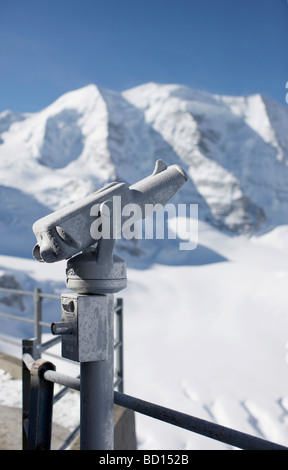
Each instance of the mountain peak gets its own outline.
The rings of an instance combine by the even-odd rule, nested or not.
[[[180,164],[191,178],[176,197],[177,201],[199,205],[199,217],[223,228],[242,233],[255,231],[265,227],[285,223],[288,211],[288,194],[287,190],[288,172],[288,139],[286,130],[288,123],[288,110],[258,95],[239,97],[214,95],[176,84],[162,84],[150,82],[120,93],[100,88],[93,84],[66,93],[40,112],[31,114],[6,112],[0,113],[0,182],[3,188],[9,187],[35,198],[42,206],[53,210],[88,194],[115,179],[132,183],[152,173],[156,159],[161,159],[167,164]]]
[[[80,112],[84,112],[92,107],[98,99],[100,95],[99,89],[95,84],[91,84],[75,90],[70,91],[64,94],[43,110],[41,113],[53,113],[58,112],[63,109],[76,109]]]

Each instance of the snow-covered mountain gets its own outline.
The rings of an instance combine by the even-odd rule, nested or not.
[[[46,264],[31,260],[35,239],[31,226],[38,218],[83,196],[114,180],[132,183],[152,173],[156,159],[160,158],[168,164],[180,163],[190,178],[173,200],[179,202],[199,204],[199,243],[194,251],[180,251],[173,240],[143,240],[145,247],[117,245],[127,250],[125,260],[137,259],[128,266],[128,287],[121,294],[124,300],[125,393],[288,446],[287,350],[288,346],[287,288],[288,140],[287,131],[288,109],[259,96],[233,97],[209,95],[178,85],[159,85],[151,83],[121,93],[100,89],[93,85],[66,94],[38,113],[1,112],[0,120],[0,287],[20,288],[28,292],[39,286],[45,293],[61,293],[65,288],[65,262]],[[228,447],[137,414],[138,449],[215,449]],[[0,293],[0,312],[32,317],[33,297]],[[32,325],[1,317],[0,339],[4,334],[19,338],[32,337]],[[54,299],[44,299],[44,322],[59,321],[61,309]],[[0,404],[15,406],[10,400],[14,397],[1,385]],[[9,348],[4,341],[0,348],[10,354]],[[134,267],[151,267],[146,272]],[[69,426],[67,414],[63,425]]]
[[[7,240],[7,245],[1,247],[1,253],[29,256],[34,242],[31,226],[36,219],[85,195],[113,180],[125,181],[131,184],[151,173],[156,159],[161,158],[168,164],[179,163],[191,177],[174,200],[178,202],[199,204],[199,218],[220,227],[239,233],[250,233],[286,223],[288,210],[288,138],[286,130],[288,125],[288,109],[257,95],[242,97],[218,96],[196,91],[182,85],[164,85],[149,83],[121,93],[117,93],[91,85],[64,95],[42,111],[35,113],[20,113],[5,111],[0,114],[0,230],[1,238]],[[21,230],[21,247],[17,241]]]

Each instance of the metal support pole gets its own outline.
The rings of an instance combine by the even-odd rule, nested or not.
[[[55,371],[55,366],[51,363],[47,361],[39,359],[35,359],[33,355],[37,357],[37,346],[36,339],[23,341],[23,408],[22,419],[23,423],[22,430],[22,446],[23,450],[50,450],[51,442],[53,404],[54,387],[54,383],[45,379],[45,372],[50,371]]]
[[[23,450],[27,449],[28,441],[29,414],[30,400],[30,370],[26,365],[24,361],[22,361],[22,448]],[[37,341],[34,337],[34,339],[26,339],[22,341],[22,355],[28,354],[35,359],[39,358],[37,347]]]
[[[114,303],[113,294],[107,294],[108,346],[108,352],[107,359],[103,360],[80,363],[81,377],[80,406],[80,450],[113,450],[114,446],[114,390],[113,386],[114,380]]]
[[[62,322],[52,324],[51,329],[54,334],[62,334],[62,356],[80,363],[81,382],[80,393],[80,450],[113,450],[114,442],[114,293],[92,294],[66,293],[61,295],[62,317]]]
[[[116,310],[115,308],[117,322],[116,323],[116,329],[115,334],[116,340],[116,344],[115,346],[117,350],[116,353],[116,373],[117,371],[116,380],[116,385],[119,392],[124,393],[123,379],[124,375],[123,344],[123,298],[117,298],[116,303]]]
[[[30,394],[29,419],[28,435],[27,450],[50,450],[51,444],[52,421],[53,405],[54,383],[45,380],[44,375],[45,371],[50,370],[55,370],[55,366],[51,363],[40,359],[35,361],[31,369]]]
[[[42,297],[40,296],[41,290],[40,288],[35,288],[34,291],[34,335],[37,340],[37,345],[41,345],[42,335],[42,328],[41,324],[42,318]]]

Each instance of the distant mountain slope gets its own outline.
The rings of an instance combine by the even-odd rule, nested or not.
[[[288,205],[288,135],[288,109],[261,96],[233,97],[213,95],[196,91],[182,85],[164,85],[149,83],[120,93],[107,90],[92,85],[67,93],[43,110],[32,114],[7,111],[0,113],[0,171],[1,201],[9,200],[13,188],[13,204],[21,215],[21,231],[25,240],[25,231],[30,235],[35,203],[35,218],[65,205],[97,189],[106,183],[116,179],[132,183],[146,176],[153,171],[155,160],[161,157],[167,164],[176,163],[182,165],[191,178],[175,198],[175,202],[199,203],[199,217],[219,227],[238,233],[251,233],[287,223]],[[0,212],[0,223],[3,253],[5,253],[5,236],[20,229],[19,217],[7,217],[7,208],[2,205]]]
[[[241,232],[260,229],[265,220],[269,224],[275,225],[287,222],[288,182],[287,160],[288,156],[288,108],[282,106],[264,99],[259,95],[244,97],[235,97],[215,96],[195,91],[183,86],[175,85],[159,85],[151,83],[125,92],[124,97],[144,112],[146,121],[154,127],[171,146],[180,159],[188,168],[188,172],[195,186],[209,207],[210,213],[204,215],[213,223]]]

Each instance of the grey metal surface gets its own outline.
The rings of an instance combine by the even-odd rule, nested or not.
[[[81,294],[98,294],[115,293],[127,287],[127,282],[126,265],[125,261],[115,254],[109,260],[109,256],[105,256],[105,263],[99,262],[98,251],[99,250],[95,249],[75,256],[67,262],[66,279],[66,287]]]
[[[124,206],[128,204],[137,204],[142,212],[142,218],[148,215],[145,210],[145,205],[166,204],[177,191],[184,185],[188,178],[183,169],[177,165],[166,166],[162,161],[157,161],[153,174],[129,187],[124,183],[113,182],[93,194],[81,199],[70,205],[36,221],[32,227],[37,240],[32,255],[39,261],[50,263],[70,258],[77,253],[84,250],[98,241],[91,234],[91,226],[94,215],[94,220],[105,215],[105,207],[110,206],[113,197],[120,196],[120,206],[117,211],[121,212]],[[97,225],[101,225],[98,220]]]
[[[288,450],[287,447],[217,424],[174,410],[151,403],[129,395],[114,391],[113,395],[114,403],[120,406],[184,429],[209,438],[243,450]],[[94,447],[93,439],[96,437],[92,420],[92,414],[90,420],[89,409],[95,399],[94,392],[96,386],[91,387],[91,382],[88,381],[87,393],[82,398],[86,400],[86,409],[82,417],[87,424],[87,428],[84,432],[84,437],[85,441],[81,445],[86,448]],[[47,370],[44,374],[45,379],[49,381],[70,387],[76,390],[80,390],[80,379],[70,377],[52,370]],[[101,373],[100,369],[95,368],[95,363],[88,364],[85,371],[83,367],[84,379],[88,380],[90,374],[93,382],[99,383],[101,390]],[[27,354],[25,358],[28,363],[34,360]],[[81,387],[86,387],[86,383],[82,376],[81,383]],[[103,435],[96,439],[100,439],[104,439]],[[102,442],[101,447],[108,444]],[[97,413],[104,412],[99,409]],[[93,415],[93,419],[99,418]],[[90,434],[85,436],[85,432]],[[92,407],[95,413],[96,409]]]
[[[113,450],[114,444],[114,303],[113,294],[107,294],[108,345],[107,358],[104,360],[80,363],[81,376],[80,409],[80,446],[81,450]]]
[[[115,404],[125,407],[134,411],[151,417],[196,433],[207,437],[243,450],[288,450],[287,447],[250,435],[198,418],[164,407],[115,391],[114,396]]]
[[[62,317],[62,322],[52,324],[51,328],[53,334],[60,334],[62,339],[62,357],[78,362],[85,362],[106,360],[108,356],[108,320],[107,316],[108,302],[108,297],[104,295],[83,295],[75,293],[69,293],[61,295]],[[114,304],[113,307],[112,305],[114,315]]]
[[[118,389],[118,391],[123,393],[124,389],[123,376],[124,378],[124,333],[123,310],[123,298],[118,298],[116,302],[116,306],[115,311],[116,317],[114,337],[115,338],[114,351],[116,351],[114,370],[115,368],[115,377],[116,381],[113,386]]]
[[[22,441],[24,450],[50,450],[51,444],[52,420],[53,405],[54,383],[47,381],[44,377],[45,372],[49,370],[55,370],[55,366],[50,361],[46,361],[39,358],[35,360],[33,356],[37,357],[36,340],[25,340],[23,343],[23,364],[22,373],[23,387],[22,391],[23,395],[22,416]]]
[[[71,389],[75,390],[80,391],[80,379],[78,378],[69,376],[62,373],[60,373],[55,370],[48,370],[44,372],[44,376],[45,380],[62,385]]]

